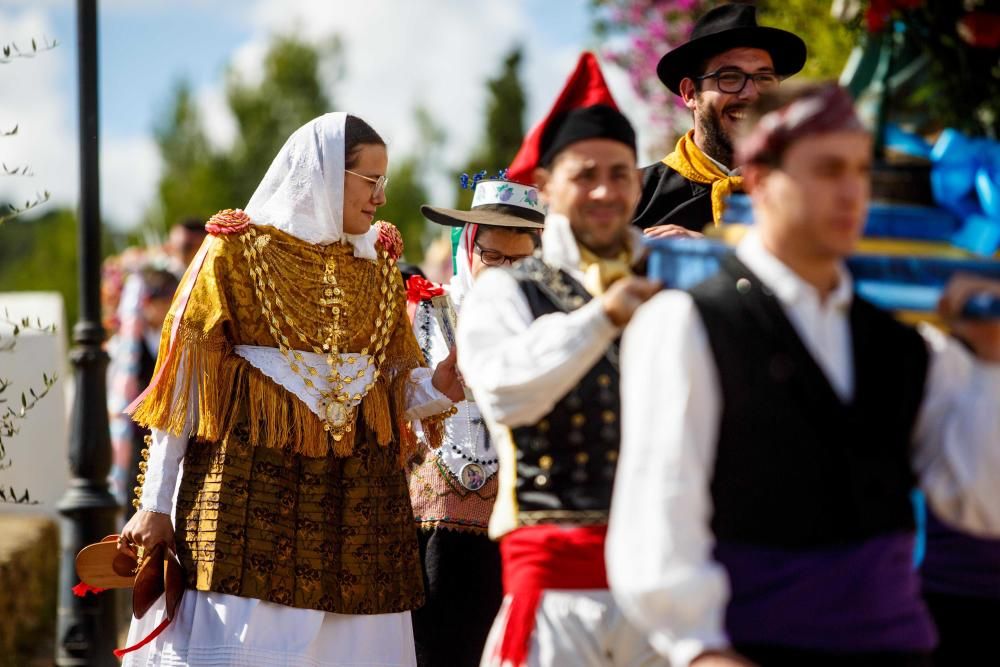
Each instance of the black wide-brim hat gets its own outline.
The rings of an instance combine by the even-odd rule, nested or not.
[[[689,41],[665,54],[658,63],[657,72],[660,79],[671,92],[680,95],[679,86],[682,79],[702,73],[697,71],[707,59],[730,49],[743,47],[758,48],[767,51],[771,56],[775,71],[781,78],[800,72],[806,62],[807,50],[804,41],[793,33],[775,28],[759,26],[756,20],[756,8],[750,5],[738,4],[727,4],[712,9],[698,20],[693,30]]]

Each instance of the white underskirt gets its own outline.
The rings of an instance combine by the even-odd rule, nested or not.
[[[410,612],[370,615],[346,615],[294,608],[258,600],[211,592],[186,590],[174,620],[157,638],[141,649],[123,657],[123,667],[294,667],[415,667],[416,663]],[[126,645],[131,646],[149,634],[163,619],[164,605],[162,596],[142,619],[132,619]]]

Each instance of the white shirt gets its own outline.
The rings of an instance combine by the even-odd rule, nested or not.
[[[556,312],[535,318],[516,279],[507,271],[489,268],[478,279],[464,301],[458,327],[458,362],[466,384],[472,389],[478,406],[490,427],[500,461],[498,500],[490,520],[490,536],[496,538],[516,527],[514,509],[506,500],[514,497],[513,448],[508,429],[535,423],[547,414],[590,370],[621,332],[604,314],[600,299],[594,299],[571,313]],[[558,214],[549,214],[542,236],[542,259],[550,266],[564,270],[574,279],[583,282],[579,250],[568,219]],[[633,260],[642,252],[640,232],[633,229]]]
[[[645,629],[655,647],[677,667],[685,667],[703,651],[728,646],[723,623],[730,588],[724,568],[712,559],[710,478],[713,472],[722,405],[717,369],[702,321],[689,294],[679,291],[664,291],[638,310],[624,337],[622,353],[623,439],[612,505],[607,551],[609,583],[616,598],[631,620]],[[928,326],[919,328],[930,350],[927,384],[914,435],[913,465],[930,502],[941,517],[975,533],[1000,533],[1000,409],[1000,364],[987,364],[972,357],[957,341]],[[766,250],[756,234],[751,233],[737,249],[737,256],[772,291],[797,332],[841,397],[848,400],[854,389],[851,337],[848,314],[851,297],[850,277],[842,269],[839,287],[823,302],[816,291]]]

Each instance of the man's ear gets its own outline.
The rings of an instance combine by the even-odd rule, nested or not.
[[[766,178],[769,168],[758,163],[753,163],[741,166],[740,171],[743,177],[743,182],[742,187],[747,194],[750,194],[760,186],[762,179]]]
[[[692,111],[696,110],[696,94],[697,92],[695,83],[691,78],[687,78],[682,79],[679,86],[680,93],[686,107]]]
[[[539,191],[540,196],[543,201],[548,203],[548,199],[546,190],[547,186],[551,179],[551,174],[548,169],[540,167],[536,167],[533,173],[533,179]]]

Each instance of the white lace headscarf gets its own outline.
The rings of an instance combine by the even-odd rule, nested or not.
[[[358,235],[346,234],[343,230],[343,210],[345,167],[345,130],[347,113],[333,112],[309,121],[290,136],[273,161],[244,210],[256,225],[273,227],[310,244],[326,245],[337,242],[349,243],[354,247],[354,256],[373,260],[377,258],[375,247],[378,232],[373,226],[367,233]]]

